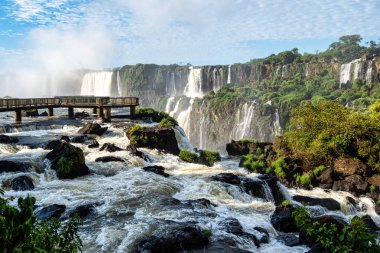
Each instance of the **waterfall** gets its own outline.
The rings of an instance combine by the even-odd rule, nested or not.
[[[166,105],[165,110],[166,113],[170,113],[173,105],[174,105],[174,101],[175,97],[172,97],[168,98]]]
[[[238,140],[249,137],[250,129],[250,127],[253,117],[256,101],[253,101],[250,105],[246,103],[243,105],[242,110],[239,109],[237,114],[236,117],[236,123],[231,133],[230,139]]]
[[[193,103],[194,103],[194,99],[193,98],[190,100],[190,104],[188,108],[184,111],[183,111],[179,114],[177,119],[179,124],[183,129],[188,137],[189,135],[190,137],[190,117],[192,109]]]
[[[369,62],[368,60],[367,72],[366,70],[365,80],[367,85],[371,84],[372,82],[372,74],[373,62],[371,59]]]
[[[167,74],[171,76],[167,78],[169,81],[170,82],[166,82],[166,95],[169,96],[176,96],[177,91],[176,91],[175,74],[174,72],[170,72]]]
[[[283,65],[281,71],[281,76],[283,79],[286,75],[287,70],[287,66],[285,65]]]
[[[188,150],[194,152],[194,149],[191,143],[186,135],[186,134],[182,128],[178,126],[177,125],[174,129],[175,131],[176,139],[178,143],[179,148],[182,150]]]
[[[347,64],[342,64],[340,70],[340,75],[339,88],[342,88],[342,84],[346,84],[350,81],[351,63],[345,63]]]
[[[190,72],[188,77],[188,81],[184,91],[185,96],[192,98],[197,98],[195,97],[201,98],[205,95],[202,91],[202,68],[196,68],[190,67]]]
[[[117,81],[118,95],[121,97],[123,93],[122,92],[122,86],[121,82],[120,75],[119,71],[117,71]]]
[[[231,82],[231,65],[229,65],[228,68],[228,73],[227,84],[230,84]]]
[[[203,149],[207,148],[207,132],[209,123],[209,119],[208,114],[209,116],[209,112],[208,110],[204,111],[205,101],[202,102],[201,110],[202,108],[200,122],[199,135],[200,139],[199,140],[199,146],[202,150]]]
[[[83,78],[81,89],[81,95],[86,95],[105,96],[109,96],[111,95],[112,85],[112,78],[113,72],[111,71],[103,71],[99,72],[93,72],[85,74]]]
[[[309,75],[309,66],[307,62],[305,65],[305,72],[304,73],[305,77],[308,77]]]
[[[354,65],[353,81],[352,79],[353,82],[356,79],[363,79],[363,62],[360,60],[356,60],[350,63]]]
[[[175,105],[173,110],[169,112],[169,114],[170,116],[175,117],[177,114],[179,110],[180,103],[182,99],[182,97],[180,98],[179,99]],[[174,104],[174,101],[173,102]]]
[[[282,129],[280,123],[280,118],[278,109],[276,107],[275,114],[275,119],[273,128],[274,130],[274,136],[280,136],[282,133]]]
[[[216,93],[224,84],[224,78],[223,71],[222,67],[221,69],[214,68],[213,71],[213,91]]]

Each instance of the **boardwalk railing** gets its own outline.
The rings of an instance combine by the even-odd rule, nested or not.
[[[94,96],[86,97],[78,97],[68,96],[64,97],[44,98],[36,98],[14,99],[0,99],[0,108],[7,108],[12,109],[28,107],[45,107],[52,106],[56,107],[77,106],[87,106],[92,107],[107,106],[135,106],[139,105],[139,99],[136,97],[117,97],[113,98],[107,97],[92,97]]]

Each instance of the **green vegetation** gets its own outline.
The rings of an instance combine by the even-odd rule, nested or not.
[[[369,190],[370,188],[370,192],[374,192],[376,190],[376,186],[372,185],[370,185]]]
[[[159,128],[163,128],[165,127],[169,128],[170,127],[174,127],[178,124],[175,120],[175,119],[169,116],[170,117],[164,118],[160,121]]]
[[[206,150],[200,150],[199,152],[199,156],[196,154],[188,150],[181,150],[179,154],[179,156],[183,161],[191,163],[196,163],[203,164],[207,166],[213,166],[215,162],[220,161],[221,159],[219,152]]]
[[[314,105],[310,101],[305,101],[291,113],[292,116],[289,129],[284,135],[284,139],[287,145],[292,151],[294,157],[308,162],[307,166],[313,167],[319,165],[331,166],[335,158],[342,157],[351,157],[359,160],[365,163],[372,168],[374,172],[378,171],[380,165],[379,163],[380,147],[379,143],[380,137],[380,125],[377,119],[378,115],[376,111],[380,102],[377,103],[372,107],[370,115],[350,110],[336,103],[329,101],[321,101]]]
[[[179,154],[179,156],[183,161],[191,163],[196,163],[198,159],[198,158],[197,154],[193,153],[188,150],[181,150]]]
[[[9,199],[2,197],[3,193],[0,189],[0,252],[4,253],[11,252],[37,252],[46,253],[50,252],[57,253],[68,253],[81,251],[82,243],[78,233],[80,222],[78,217],[75,217],[71,220],[65,223],[60,223],[57,219],[41,222],[37,222],[33,211],[35,202],[35,198],[28,196],[25,198],[18,198],[18,208],[13,207],[8,204]]]
[[[60,157],[57,163],[57,176],[58,174],[61,179],[61,177],[64,178],[68,177],[69,174],[70,176],[74,163],[74,161],[66,157],[62,156],[63,157]]]
[[[371,234],[365,226],[364,222],[358,217],[353,218],[349,224],[339,227],[335,224],[329,223],[321,223],[312,219],[305,208],[301,207],[297,207],[293,213],[293,217],[297,226],[304,229],[309,237],[310,237],[315,241],[321,244],[324,249],[328,249],[332,252],[379,252],[380,248],[375,239],[375,235]]]
[[[143,118],[147,117],[152,118],[153,121],[159,123],[159,127],[173,127],[178,125],[178,124],[175,119],[164,112],[158,112],[151,108],[137,108],[136,111],[136,118]]]
[[[242,157],[242,163],[244,167],[253,172],[258,173],[262,173],[265,166],[265,162],[264,155],[258,155],[260,156],[253,154],[249,154]]]
[[[215,163],[221,160],[221,158],[219,152],[215,151],[205,150],[200,150],[199,155],[200,153],[198,161],[202,164],[204,164],[208,166],[213,166],[214,164]]]
[[[296,178],[296,182],[304,186],[310,185],[311,183],[311,178],[308,174],[304,174],[302,175],[298,175]]]
[[[291,204],[292,204],[290,200],[285,200],[282,202],[282,206],[286,208],[287,207],[291,206]]]
[[[315,167],[313,170],[313,172],[314,176],[318,176],[327,168],[323,165],[322,165]]]
[[[208,238],[212,236],[212,231],[209,229],[203,229],[202,232],[203,236],[207,237]]]
[[[285,170],[289,167],[288,166],[284,159],[285,158],[279,157],[277,160],[272,163],[272,167],[277,175],[277,176],[281,178],[285,178],[286,176]]]

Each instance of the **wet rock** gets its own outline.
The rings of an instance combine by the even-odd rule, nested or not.
[[[368,184],[364,179],[362,176],[356,175],[351,175],[353,176],[348,176],[346,177],[342,180],[334,181],[333,187],[332,189],[336,191],[345,191],[350,192],[357,196],[365,193],[366,187],[367,189]]]
[[[207,247],[204,251],[204,249],[193,251],[191,252],[194,253],[206,253],[204,252],[211,253],[249,253],[252,251],[248,251],[241,249],[239,249],[235,242],[235,245],[231,245],[225,242],[225,240],[221,241],[219,241],[211,242]]]
[[[39,115],[38,110],[36,109],[32,109],[30,110],[23,110],[22,112],[22,116],[27,117],[38,117]]]
[[[364,223],[368,229],[372,232],[376,232],[380,231],[380,229],[369,215],[367,215],[369,214],[365,215],[360,218]]]
[[[282,233],[284,234],[280,234],[277,239],[285,244],[286,246],[291,247],[297,246],[300,245],[300,241],[296,234],[294,233]]]
[[[315,221],[319,222],[321,224],[328,224],[326,225],[334,224],[337,226],[338,230],[341,230],[347,223],[343,218],[335,215],[323,215],[321,216],[315,217],[314,220]]]
[[[74,143],[85,143],[87,140],[87,136],[85,135],[80,135],[72,137],[71,142]]]
[[[67,136],[62,136],[60,140],[65,142],[70,143],[70,138]]]
[[[152,172],[159,175],[166,177],[169,177],[169,174],[165,173],[165,168],[161,166],[154,165],[152,166],[148,166],[143,168],[143,170],[148,172]]]
[[[331,188],[334,181],[333,175],[334,176],[332,168],[326,168],[320,175],[318,178],[321,184],[328,185],[330,185],[331,186],[327,188]]]
[[[7,172],[26,172],[33,168],[33,166],[32,165],[28,163],[11,161],[6,160],[2,160],[1,162],[0,160],[0,173]]]
[[[40,112],[39,116],[46,117],[48,116],[48,112],[46,111],[45,111],[41,113]]]
[[[350,158],[338,158],[334,163],[334,168],[335,172],[341,175],[346,176],[357,174],[358,175],[365,175],[367,170],[367,166],[363,163],[358,160],[357,160]]]
[[[90,116],[89,115],[87,112],[76,112],[74,115],[75,118],[79,118],[82,119]]]
[[[93,140],[92,140],[88,146],[88,148],[98,148],[100,146],[98,142],[99,141]]]
[[[255,180],[248,178],[241,178],[241,186],[242,188],[246,193],[256,197],[265,199],[266,197],[266,195],[263,186],[264,183],[263,182],[259,180]]]
[[[271,222],[274,228],[279,231],[284,232],[298,232],[299,230],[294,221],[292,215],[294,208],[291,206],[286,207],[282,206],[277,206],[274,212],[271,217]]]
[[[135,145],[128,145],[125,149],[131,153],[131,155],[137,156],[141,158],[146,161],[151,162],[151,159],[144,153],[138,150],[137,149]]]
[[[44,149],[49,150],[53,150],[60,147],[62,143],[62,141],[60,140],[51,140],[53,141],[49,141],[45,146]]]
[[[152,235],[138,242],[136,248],[132,252],[138,253],[149,252],[165,253],[167,252],[174,253],[186,251],[194,249],[201,249],[205,247],[209,244],[209,240],[195,224],[189,223],[170,222],[170,224],[164,226],[160,226],[154,231]]]
[[[211,177],[213,180],[222,182],[235,185],[240,185],[241,181],[239,177],[239,176],[236,175],[232,173],[221,173],[217,175]]]
[[[86,218],[96,212],[96,207],[101,205],[103,203],[95,202],[97,203],[92,203],[81,205],[78,206],[73,209],[66,212],[62,219],[67,219],[72,217],[75,215],[79,215],[80,218]]]
[[[95,162],[101,162],[105,163],[110,162],[125,162],[125,160],[123,158],[111,156],[105,156],[103,157],[99,157],[95,159]]]
[[[73,178],[90,174],[90,170],[86,165],[84,155],[82,150],[70,144],[62,142],[60,146],[54,149],[46,155],[46,159],[51,160],[51,168],[56,171],[58,178],[62,179]]]
[[[132,133],[128,131],[127,135],[130,140],[136,136],[134,145],[137,147],[145,147],[147,148],[163,150],[174,155],[178,155],[180,151],[178,145],[174,129],[170,128],[163,127],[163,128],[152,127],[150,128],[143,128],[139,130],[132,131]]]
[[[234,218],[228,218],[220,223],[220,226],[225,229],[226,232],[236,235],[240,237],[244,237],[250,240],[254,243],[256,247],[260,247],[260,245],[259,241],[255,235],[248,233],[244,231],[242,226],[238,220]]]
[[[78,131],[79,134],[93,134],[98,135],[100,136],[104,134],[108,129],[107,127],[101,127],[99,124],[95,123],[87,123],[84,127],[79,130]]]
[[[12,190],[17,191],[29,191],[34,189],[34,187],[33,180],[28,176],[21,176],[14,178],[11,182],[11,186]]]
[[[266,182],[268,185],[271,191],[276,206],[280,205],[283,201],[287,199],[283,192],[280,189],[278,184],[279,184],[278,178],[274,176],[266,175],[260,175],[258,178]]]
[[[100,151],[104,151],[104,150],[108,152],[112,152],[121,151],[122,149],[118,147],[114,144],[110,143],[105,143],[105,145],[104,143],[100,149]]]
[[[264,244],[269,243],[269,234],[267,230],[263,228],[259,227],[254,227],[254,230],[258,231],[261,235],[260,239],[259,237],[258,239],[260,244]]]
[[[6,135],[0,134],[0,143],[7,144],[14,143],[16,143],[20,140],[16,137],[14,137]]]
[[[237,141],[232,140],[231,143],[226,144],[226,149],[228,154],[234,156],[240,156],[255,153],[258,148],[260,148],[264,150],[266,146],[270,146],[272,144],[270,143],[258,143],[258,142],[254,140],[242,141],[241,140]]]
[[[191,200],[186,200],[182,201],[175,198],[169,197],[165,198],[164,197],[161,201],[161,205],[167,207],[169,206],[173,208],[180,208],[197,209],[201,209],[208,208],[212,206],[217,206],[213,204],[207,199],[203,198]]]
[[[318,205],[327,208],[328,210],[332,210],[336,211],[341,209],[340,207],[340,203],[337,201],[331,198],[321,198],[311,197],[299,195],[295,195],[294,197],[293,195],[293,200],[294,200],[303,204],[303,205],[314,206]]]
[[[64,205],[54,204],[49,206],[48,206],[40,209],[35,212],[37,219],[42,220],[48,220],[52,218],[56,218],[59,219],[62,213],[64,213],[66,209],[66,206]]]

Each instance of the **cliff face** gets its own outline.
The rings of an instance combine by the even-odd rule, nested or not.
[[[360,59],[345,64],[317,62],[286,64],[288,65],[273,65],[258,61],[242,64],[195,67],[172,65],[163,66],[150,64],[146,65],[141,64],[114,69],[109,91],[109,96],[140,96],[141,105],[165,111],[176,118],[187,134],[194,145],[200,148],[224,150],[226,143],[233,139],[254,138],[260,141],[271,141],[274,136],[281,133],[281,127],[287,123],[288,117],[287,107],[278,108],[268,99],[255,99],[253,94],[250,99],[239,97],[228,98],[234,93],[227,94],[225,98],[218,96],[218,92],[223,86],[230,87],[244,87],[248,93],[255,89],[268,89],[275,84],[300,76],[304,78],[322,75],[329,73],[337,87],[343,88],[352,85],[355,79],[360,79],[366,84],[378,83],[380,79],[380,57],[372,60]]]

